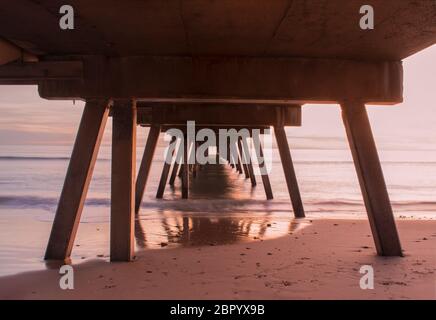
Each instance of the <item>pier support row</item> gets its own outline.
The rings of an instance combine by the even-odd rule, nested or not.
[[[113,111],[112,164],[111,203],[111,237],[110,252],[112,261],[130,261],[134,254],[134,214],[139,208],[160,130],[158,126],[151,128],[138,176],[135,196],[135,164],[137,113],[135,101],[127,100],[115,100]],[[45,256],[46,259],[62,260],[70,256],[98,151],[109,112],[109,100],[91,100],[86,103],[57,210]],[[344,101],[341,105],[343,119],[370,224],[378,254],[386,256],[402,256],[402,251],[385,182],[365,106],[361,101]],[[277,124],[275,131],[279,151],[294,212],[297,217],[304,217],[304,212],[284,127]],[[267,196],[272,198],[271,186],[266,171],[262,148],[256,148],[263,182]],[[182,198],[188,198],[189,165],[181,165],[182,187]],[[183,158],[186,164],[188,157],[188,148],[184,148]]]
[[[184,168],[186,166],[178,164],[183,156],[180,146],[178,150],[174,149],[167,157],[164,163],[156,196],[157,199],[162,199],[170,170],[171,170],[169,185],[173,185],[180,166],[180,171],[179,175],[182,179],[182,198],[187,200],[189,190],[188,179],[183,180]],[[236,169],[239,175],[244,173],[246,178],[250,180],[253,187],[257,185],[250,154],[246,140],[239,137],[236,143],[236,155],[232,155],[228,146],[229,150],[227,156],[229,165]],[[147,152],[148,140],[143,160],[141,162],[141,167],[138,174],[138,179],[136,189],[136,201],[135,212],[138,213],[145,188],[145,182],[143,176],[147,176],[144,171],[149,170],[151,161],[148,166],[145,164],[150,161],[149,157],[152,157],[153,153]],[[260,153],[258,157],[258,161],[267,200],[273,200],[273,194],[269,178],[264,161],[262,148],[259,140]],[[294,210],[295,217],[304,217],[304,211],[301,202],[301,198],[299,192],[298,185],[292,188],[293,193],[298,193],[298,197],[296,197],[300,203],[299,212]],[[201,168],[194,164],[187,167],[192,169],[187,172],[192,171],[192,177],[196,178],[197,171]],[[294,172],[292,161],[288,162],[285,168],[291,167],[292,172]],[[176,139],[174,136],[168,145],[170,146],[175,143]],[[293,183],[298,183],[294,174]],[[152,140],[154,135],[150,132],[151,138]],[[288,147],[288,153],[290,158],[290,152]]]

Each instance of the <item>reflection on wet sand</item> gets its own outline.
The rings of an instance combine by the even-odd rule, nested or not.
[[[186,200],[180,199],[180,188],[177,183],[172,188],[171,199],[163,200],[162,205],[157,210],[158,222],[151,220],[147,210],[136,219],[135,230],[137,248],[146,248],[161,247],[212,245],[226,244],[281,236],[288,233],[292,233],[306,225],[305,220],[294,220],[290,211],[285,219],[277,219],[277,215],[268,209],[268,201],[265,199],[265,210],[253,212],[247,209],[246,205],[249,201],[251,186],[245,190],[249,194],[242,193],[239,184],[249,184],[249,180],[233,179],[238,173],[223,165],[217,165],[207,164],[199,171],[196,178],[192,180],[190,187],[190,199]]]

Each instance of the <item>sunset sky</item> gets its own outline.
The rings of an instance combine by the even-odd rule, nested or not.
[[[74,106],[72,101],[49,101],[39,98],[36,86],[0,86],[0,144],[5,145],[47,144],[58,145],[71,145],[74,139],[84,103],[80,101],[76,101]],[[405,84],[404,89],[404,103],[396,106],[381,106],[368,108],[376,138],[383,139],[399,139],[418,138],[424,141],[436,141],[436,110],[435,106],[436,96],[435,84],[436,66],[436,45],[409,58],[404,61]],[[320,136],[339,137],[344,135],[338,106],[318,106],[306,105],[303,109],[303,126],[299,128],[292,128],[291,134],[297,137],[315,137]],[[106,134],[106,138],[110,133],[110,122]]]

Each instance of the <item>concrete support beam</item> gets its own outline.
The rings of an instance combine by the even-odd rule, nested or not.
[[[249,126],[232,125],[232,126],[221,125],[199,126],[196,125],[195,127],[196,131],[196,135],[197,134],[199,130],[207,128],[208,129],[214,130],[214,131],[217,136],[217,138],[220,134],[219,129],[224,129],[228,131],[229,130],[234,129],[237,131],[242,130],[240,129],[245,129],[249,130],[250,136],[250,138],[253,134],[253,129],[257,129],[260,134],[264,134],[266,130],[268,133],[270,129],[270,126],[265,125]],[[178,129],[184,132],[186,131],[186,122],[185,125],[175,125],[169,126],[165,125],[161,125],[161,130],[162,132],[166,132],[171,129]]]
[[[351,150],[362,193],[368,216],[374,240],[378,254],[384,256],[402,256],[402,251],[389,197],[375,143],[371,129],[365,106],[362,102],[350,101],[341,103],[343,120]]]
[[[397,61],[364,61],[312,58],[235,57],[177,57],[149,56],[104,58],[100,56],[88,57],[83,56],[85,78],[81,81],[42,81],[39,87],[41,97],[51,99],[56,98],[72,99],[110,96],[116,98],[140,97],[144,102],[189,103],[211,103],[222,104],[229,103],[282,104],[316,102],[327,102],[337,103],[345,98],[374,103],[397,103],[402,101],[402,63]]]
[[[246,156],[243,150],[242,141],[242,137],[239,137],[238,140],[238,148],[239,154],[241,158],[243,168],[245,176],[246,179],[250,178],[250,173],[248,167],[248,161]]]
[[[177,176],[178,171],[180,166],[181,161],[183,157],[183,145],[181,141],[176,152],[176,158],[174,162],[171,175],[169,181],[169,185],[174,186],[175,180]]]
[[[174,163],[172,171],[169,182],[169,185],[174,186],[175,180],[177,176],[177,175],[180,165],[177,161],[177,159],[175,163]]]
[[[198,168],[197,164],[193,164],[191,168],[192,168],[192,177],[193,179],[197,178],[197,168]]]
[[[174,148],[171,152],[169,148],[169,151],[166,157],[166,159],[164,159],[164,165],[163,167],[161,176],[156,195],[157,200],[158,199],[162,199],[164,192],[170,169],[174,154]],[[177,138],[173,136],[169,144],[171,149],[171,145],[174,144]]]
[[[16,61],[27,62],[37,62],[38,58],[34,55],[26,51],[10,42],[0,38],[0,66],[8,63]]]
[[[186,104],[173,104],[169,105],[163,104],[156,104],[151,107],[144,103],[138,103],[138,123],[142,125],[149,125],[159,123],[168,126],[186,126],[187,121],[195,121],[196,127],[212,127],[222,125],[222,128],[234,126],[246,127],[265,126],[274,126],[280,118],[283,121],[285,126],[301,126],[301,105],[293,104],[284,105],[279,108],[273,108],[269,105],[238,105],[234,104],[230,105]]]
[[[77,80],[81,81],[83,76],[83,65],[81,61],[44,61],[42,62],[28,62],[8,64],[0,66],[0,84],[17,84],[21,83],[26,84],[37,84],[41,81],[48,80],[67,80],[67,83],[72,80]],[[89,97],[88,99],[93,99],[93,97]],[[77,97],[79,100],[81,97]]]
[[[189,195],[189,166],[188,162],[189,154],[189,147],[187,139],[187,135],[185,134],[183,142],[183,163],[181,167],[182,190],[182,198],[184,199],[188,199]]]
[[[295,218],[301,218],[305,217],[305,215],[297,180],[290,151],[287,139],[285,130],[283,126],[278,126],[274,128],[274,131],[276,138],[282,164],[287,185],[288,190],[292,204]]]
[[[86,102],[70,161],[62,191],[58,205],[49,240],[44,259],[64,260],[70,256],[80,219],[89,185],[106,123],[109,113],[109,102],[106,100],[90,100]]]
[[[115,101],[113,109],[112,156],[111,206],[110,261],[131,261],[134,255],[134,249],[135,189],[136,139],[136,106],[134,101],[125,100],[121,101]]]
[[[250,179],[251,181],[252,187],[255,187],[256,185],[257,184],[255,175],[252,161],[249,147],[248,146],[248,142],[246,138],[241,139],[244,154],[246,157],[247,161],[247,165],[249,172]]]
[[[183,168],[184,164],[182,162],[180,165],[180,169],[178,175],[179,178],[182,179],[183,172]]]
[[[238,143],[236,140],[235,145],[236,145],[234,149],[233,157],[235,162],[236,169],[239,174],[241,174],[243,173],[241,157],[240,156],[238,148]]]
[[[257,159],[259,164],[259,168],[261,175],[267,200],[269,200],[273,199],[273,195],[271,186],[268,174],[263,151],[261,142],[259,136],[254,135],[253,138],[255,140],[255,144],[259,147],[255,147]]]
[[[6,64],[13,61],[20,59],[22,55],[22,50],[9,42],[2,39],[0,39],[0,65]]]
[[[215,162],[216,164],[220,164],[220,157],[221,159],[219,149],[219,144],[217,143],[216,147],[216,151]]]
[[[154,154],[158,140],[160,132],[160,125],[155,125],[150,127],[150,129],[147,140],[137,178],[136,182],[135,203],[135,213],[138,214],[142,200],[145,189],[151,166]]]
[[[129,0],[123,1],[93,0],[91,6],[90,1],[64,1],[73,5],[77,15],[76,28],[67,34],[58,27],[60,1],[48,0],[13,0],[2,6],[0,13],[0,28],[2,36],[18,40],[24,45],[45,54],[56,53],[63,56],[99,54],[103,56],[202,56],[217,57],[230,56],[251,57],[256,55],[282,57],[330,57],[334,59],[348,58],[358,60],[402,59],[436,42],[436,7],[433,0],[370,0],[366,1],[322,0],[313,1],[301,0],[276,0],[266,2],[262,0],[238,1],[149,1]],[[362,31],[359,27],[359,8],[365,4],[372,5],[376,14],[376,31]]]

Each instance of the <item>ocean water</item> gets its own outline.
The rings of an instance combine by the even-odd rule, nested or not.
[[[135,226],[136,250],[165,249],[180,246],[213,245],[276,237],[304,228],[308,221],[292,219],[291,205],[277,150],[273,144],[270,178],[274,195],[274,200],[266,200],[260,176],[257,177],[258,186],[252,188],[249,180],[238,174],[227,165],[208,165],[200,171],[197,178],[191,180],[190,200],[182,200],[178,178],[173,189],[167,185],[163,200],[154,199],[162,168],[165,145],[161,138],[152,167],[140,213]],[[0,276],[49,267],[42,259],[71,153],[71,146],[0,146]],[[349,149],[343,138],[302,138],[288,137],[306,214],[309,219],[332,218],[365,219],[366,215]],[[398,219],[436,219],[436,145],[411,140],[406,143],[381,143],[379,152],[395,214]],[[110,146],[103,145],[101,149],[86,202],[72,256],[73,263],[95,258],[108,259],[109,246],[110,194]],[[138,169],[143,149],[142,143],[137,150]]]

